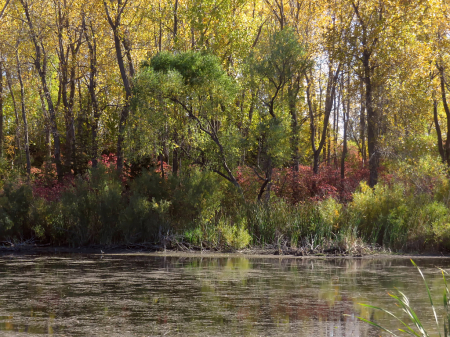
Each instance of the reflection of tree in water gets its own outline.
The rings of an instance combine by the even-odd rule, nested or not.
[[[421,301],[421,295],[407,289],[422,289],[421,279],[408,260],[378,259],[307,259],[226,257],[167,257],[129,256],[125,257],[105,257],[101,260],[89,257],[72,257],[63,259],[35,258],[14,260],[0,259],[0,327],[0,331],[10,330],[15,331],[24,330],[35,333],[49,333],[50,329],[55,333],[83,336],[92,331],[105,330],[105,336],[118,336],[127,331],[132,335],[150,335],[166,333],[170,335],[227,335],[342,336],[378,336],[380,332],[355,319],[356,314],[380,321],[387,319],[376,312],[363,310],[357,303],[362,302],[388,308],[392,304],[385,291],[396,287],[416,296],[411,299],[417,302],[419,310],[426,301]],[[431,271],[435,271],[434,262],[419,262],[426,273],[432,287],[441,297],[440,276],[436,273],[429,277]]]
[[[225,318],[224,308],[232,309],[237,313],[236,317],[228,317],[224,320],[229,324],[234,320],[267,327],[272,326],[283,327],[294,334],[294,327],[302,326],[302,330],[317,334],[320,326],[324,327],[325,322],[329,322],[330,327],[324,329],[336,336],[367,336],[371,327],[354,319],[354,313],[360,314],[360,308],[355,305],[354,298],[345,293],[341,293],[339,283],[342,278],[347,285],[359,286],[357,271],[363,268],[371,266],[370,260],[336,260],[330,261],[290,259],[251,259],[252,269],[244,257],[239,259],[207,259],[200,263],[196,261],[188,267],[186,272],[198,278],[201,284],[204,303],[210,303],[205,311],[214,312],[217,316]],[[206,266],[208,271],[203,271]]]

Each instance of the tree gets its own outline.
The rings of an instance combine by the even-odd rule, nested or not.
[[[125,101],[120,116],[118,129],[117,152],[117,169],[120,173],[123,168],[124,157],[123,150],[124,135],[126,123],[129,115],[130,104],[132,95],[132,84],[131,79],[134,75],[134,66],[131,57],[131,42],[124,32],[121,31],[122,25],[122,17],[129,1],[117,0],[112,10],[105,0],[103,2],[108,22],[113,32],[114,43],[116,54],[117,63],[119,67],[125,93]],[[126,69],[124,61],[125,56],[127,58],[128,64],[128,72]]]
[[[3,87],[4,89],[3,82],[4,62],[3,55],[0,54],[0,158],[3,157],[3,132],[4,126],[3,128],[4,117],[3,106],[4,96]],[[0,23],[1,23],[4,15],[5,15],[7,7],[10,1],[11,0],[6,0],[6,1],[2,8],[0,12]]]
[[[57,126],[56,114],[53,101],[47,81],[47,54],[44,42],[38,40],[37,29],[43,29],[43,27],[35,27],[35,23],[34,19],[37,14],[35,6],[38,4],[34,2],[33,11],[31,11],[28,0],[19,0],[23,8],[26,20],[26,24],[28,25],[28,33],[34,47],[34,66],[38,74],[47,104],[50,117],[51,126],[54,142],[54,153],[58,178],[61,180],[63,176],[63,170],[61,162],[61,149],[60,138]]]
[[[267,44],[259,44],[257,51],[250,57],[250,76],[254,76],[255,93],[257,91],[261,104],[258,116],[258,127],[255,131],[254,139],[258,141],[255,160],[251,164],[262,183],[258,196],[259,201],[267,189],[269,196],[273,168],[284,161],[283,154],[287,149],[279,149],[284,144],[281,138],[289,137],[289,133],[285,131],[286,117],[291,118],[291,141],[291,157],[298,158],[298,120],[296,112],[296,105],[303,75],[310,66],[310,62],[306,56],[304,47],[299,43],[298,38],[292,28],[285,28],[279,32],[275,33]],[[287,117],[284,109],[287,104],[289,114]],[[287,93],[284,91],[288,87]],[[296,83],[292,84],[293,79]]]
[[[234,155],[233,140],[236,129],[234,123],[232,105],[236,92],[235,83],[226,73],[215,56],[198,52],[192,52],[173,54],[167,52],[158,54],[150,60],[144,63],[136,79],[136,99],[137,109],[146,114],[163,114],[167,111],[177,111],[174,107],[180,109],[185,118],[185,124],[191,132],[195,133],[196,143],[190,144],[198,149],[197,155],[191,154],[191,163],[200,165],[216,173],[240,189],[240,185],[233,172],[233,162],[237,162]],[[167,120],[172,117],[163,115],[161,120],[156,118],[156,121]],[[156,128],[163,128],[165,126],[157,123]],[[154,118],[159,116],[150,116]]]

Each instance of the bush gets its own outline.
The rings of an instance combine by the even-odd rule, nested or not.
[[[96,243],[109,244],[119,241],[121,237],[119,226],[120,215],[124,207],[124,201],[122,197],[123,187],[120,180],[115,173],[108,173],[101,164],[97,169],[92,169],[90,174],[76,178],[72,187],[63,191],[59,200],[54,202],[53,208],[54,216],[54,221],[53,225],[61,232],[66,232],[66,238],[70,244],[75,245],[98,244]]]
[[[374,190],[365,184],[361,184],[360,190],[354,194],[353,201],[348,205],[347,214],[348,225],[357,228],[360,236],[365,240],[398,250],[413,249],[418,250],[442,247],[440,248],[450,247],[446,244],[449,231],[450,215],[448,206],[442,202],[434,200],[432,193],[424,193],[422,189],[418,190],[413,186],[401,182],[393,184],[380,183]]]
[[[246,222],[244,219],[243,222],[237,225],[232,225],[223,222],[218,224],[218,230],[222,237],[225,245],[231,247],[235,249],[241,249],[247,247],[251,241],[251,237],[246,228]]]
[[[386,175],[374,190],[363,182],[348,203],[338,195],[328,196],[323,192],[333,174],[322,176],[317,182],[322,190],[319,198],[310,198],[309,190],[304,186],[305,198],[294,203],[287,188],[282,192],[283,181],[280,176],[274,183],[274,192],[269,201],[263,203],[243,198],[239,191],[215,174],[192,167],[176,177],[167,172],[164,177],[158,171],[144,171],[132,180],[119,177],[109,162],[89,171],[84,176],[68,177],[61,183],[53,179],[43,179],[39,176],[28,184],[15,180],[6,181],[0,196],[0,239],[19,240],[35,238],[56,244],[82,245],[165,241],[167,237],[180,238],[194,246],[241,249],[252,243],[258,245],[268,244],[286,247],[340,247],[347,250],[353,244],[374,243],[397,250],[450,249],[450,185],[441,164],[427,160],[427,156],[417,165],[407,162],[396,162],[396,174]],[[359,165],[356,161],[354,170],[359,170]]]
[[[15,240],[22,240],[26,238],[31,238],[34,236],[33,225],[33,214],[32,210],[33,206],[33,196],[31,187],[27,184],[18,181],[13,182],[6,182],[3,189],[3,192],[0,198],[0,237]]]
[[[247,211],[248,227],[253,236],[253,241],[260,244],[271,243],[280,243],[280,240],[292,246],[296,246],[301,241],[306,238],[313,238],[319,245],[332,236],[332,226],[323,219],[320,209],[320,204],[309,202],[292,205],[283,199],[273,198],[270,204],[250,203],[246,205]]]

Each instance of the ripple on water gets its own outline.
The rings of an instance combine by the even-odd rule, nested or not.
[[[2,336],[32,336],[36,335],[71,336],[143,336],[155,335],[190,336],[332,336],[341,337],[358,336],[367,337],[380,335],[379,331],[355,318],[360,315],[392,327],[392,321],[382,313],[363,308],[357,304],[361,302],[392,309],[394,304],[386,293],[396,287],[407,294],[416,310],[431,327],[432,317],[423,283],[417,271],[407,259],[326,259],[322,260],[300,259],[272,259],[239,257],[133,256],[71,256],[57,257],[0,257],[0,329]],[[441,303],[442,281],[437,267],[450,268],[450,260],[417,259],[429,282],[437,303]]]

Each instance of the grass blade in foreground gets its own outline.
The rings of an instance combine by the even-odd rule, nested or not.
[[[379,310],[393,317],[401,323],[406,329],[400,328],[398,330],[409,335],[419,337],[427,337],[429,336],[418,316],[410,306],[409,300],[405,294],[397,290],[399,295],[388,294],[396,300],[397,304],[408,316],[410,320],[410,323],[414,324],[418,331],[413,329],[396,315],[391,312],[381,308],[366,304],[359,303],[363,306],[374,309]],[[444,299],[444,307],[446,311],[446,316],[444,322],[444,337],[449,337],[450,315],[449,311],[450,297],[450,293],[445,276],[445,271],[441,269],[443,275],[445,287],[443,299]],[[428,296],[434,316],[439,336],[442,336],[440,331],[439,320],[432,300],[431,293],[425,278],[422,272],[412,259],[411,260],[412,264],[417,268],[421,276],[424,281]],[[365,319],[361,317],[356,317],[359,319],[393,335],[393,336],[397,336],[392,332],[376,323]]]
[[[437,329],[439,332],[439,336],[441,336],[440,330],[439,327],[439,323],[435,309],[435,307],[434,307],[431,295],[428,285],[424,276],[422,272],[419,267],[415,264],[415,262],[411,259],[412,264],[417,268],[424,281],[425,285],[428,295],[433,312],[434,316],[436,321]]]

